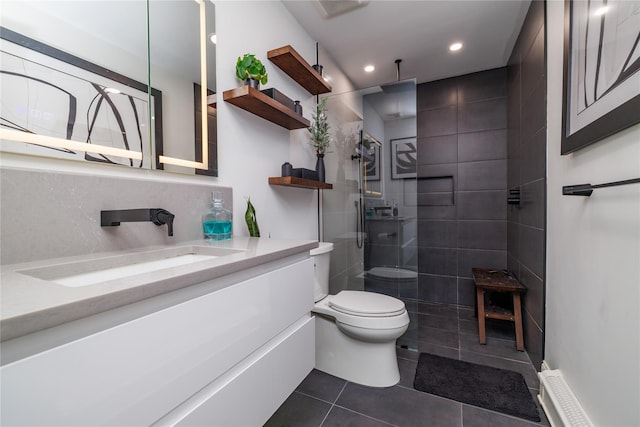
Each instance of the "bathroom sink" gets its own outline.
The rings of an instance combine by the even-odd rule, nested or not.
[[[116,255],[31,269],[18,271],[20,273],[68,287],[82,287],[151,272],[192,264],[242,252],[242,250],[214,247],[191,245],[131,253],[124,255]]]

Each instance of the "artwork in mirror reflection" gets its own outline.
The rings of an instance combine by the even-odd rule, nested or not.
[[[103,151],[98,146],[83,150],[7,140],[3,142],[3,150],[45,156],[125,165],[142,168],[150,168],[152,163],[149,133],[149,98],[146,84],[127,79],[114,80],[107,78],[109,71],[4,28],[0,28],[2,47],[0,54],[0,86],[2,90],[2,109],[0,114],[3,137],[20,139],[20,132],[73,141],[115,149]],[[140,158],[134,158],[134,154],[140,154]]]
[[[208,111],[207,141],[209,170],[202,173],[217,176],[216,114],[193,88],[201,86],[201,42],[206,52],[209,64],[205,82],[208,95],[215,93],[215,47],[211,42],[205,45],[203,33],[215,34],[214,5],[209,1],[155,0],[136,2],[110,1],[75,2],[54,0],[46,2],[5,2],[1,10],[2,28],[0,43],[0,86],[2,94],[1,150],[44,156],[192,173],[195,169],[162,164],[159,159],[162,155],[194,163],[202,162],[202,110]],[[206,13],[206,28],[200,28],[200,12]]]

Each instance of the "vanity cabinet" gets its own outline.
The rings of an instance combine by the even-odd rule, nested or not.
[[[2,390],[1,425],[208,425],[233,426],[262,425],[313,368],[315,363],[314,319],[310,314],[313,303],[313,260],[307,257],[295,256],[255,267],[236,276],[219,278],[174,292],[163,300],[160,310],[148,310],[148,302],[135,303],[126,308],[130,314],[140,304],[140,316],[55,347],[6,364],[1,368]],[[92,319],[74,321],[76,329]]]

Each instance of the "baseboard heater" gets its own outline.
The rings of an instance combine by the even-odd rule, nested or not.
[[[540,393],[538,396],[539,401],[547,416],[552,427],[594,427],[586,413],[565,381],[559,370],[544,370],[538,374],[540,379]]]

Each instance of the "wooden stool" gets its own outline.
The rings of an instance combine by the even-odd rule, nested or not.
[[[524,351],[521,302],[521,293],[526,292],[526,287],[509,275],[503,270],[497,270],[482,268],[473,268],[472,271],[476,287],[478,320],[479,338],[480,344],[486,344],[486,337],[485,318],[507,320],[515,323],[516,345],[516,349],[520,351]],[[485,310],[484,296],[486,290],[498,292],[507,292],[512,294],[513,302],[513,313],[496,311],[494,307],[488,307]]]

